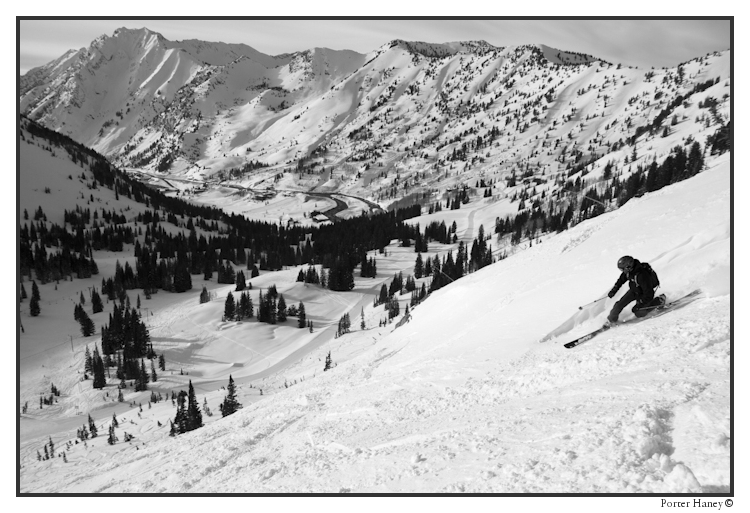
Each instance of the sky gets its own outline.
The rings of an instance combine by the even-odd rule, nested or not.
[[[730,22],[726,20],[476,20],[202,20],[124,19],[106,20],[21,20],[19,33],[20,73],[24,74],[30,69],[50,62],[69,50],[85,47],[102,34],[111,35],[118,27],[137,28],[145,27],[162,34],[167,40],[199,39],[212,42],[244,43],[263,53],[274,55],[321,47],[339,50],[346,49],[367,53],[394,39],[439,43],[462,40],[484,40],[496,46],[524,44],[543,44],[563,50],[588,53],[611,62],[641,67],[669,67],[710,52],[730,49]]]

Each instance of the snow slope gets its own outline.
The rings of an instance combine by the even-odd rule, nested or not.
[[[34,456],[48,436],[30,437],[22,445],[21,492],[190,493],[242,492],[257,493],[321,492],[408,493],[457,492],[522,493],[690,493],[729,492],[730,474],[730,176],[729,155],[723,155],[696,177],[630,201],[615,212],[601,215],[441,289],[412,311],[411,322],[374,329],[380,310],[366,313],[369,329],[360,332],[356,308],[352,313],[353,332],[293,362],[277,377],[272,393],[243,402],[245,407],[231,417],[213,420],[201,429],[172,438],[154,424],[157,413],[163,423],[175,410],[167,403],[139,413],[137,406],[126,414],[136,441],[108,447],[103,436],[68,449],[68,464],[59,459],[38,462]],[[673,298],[700,287],[704,292],[699,301],[661,317],[614,329],[573,350],[565,350],[560,339],[541,344],[536,342],[577,311],[577,307],[603,295],[617,278],[616,260],[625,253],[651,263],[660,276],[664,293]],[[600,324],[614,300],[606,300],[588,309],[589,318],[571,336]],[[189,329],[177,304],[155,318],[184,332]],[[323,374],[321,359],[330,351],[337,367]],[[223,392],[214,390],[209,400],[213,410]],[[294,383],[288,388],[277,384],[285,375]]]

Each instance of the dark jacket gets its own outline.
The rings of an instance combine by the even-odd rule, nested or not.
[[[610,293],[608,297],[613,297],[623,284],[627,281],[630,289],[638,303],[643,303],[650,302],[654,297],[654,290],[658,284],[653,282],[652,273],[648,264],[642,264],[639,260],[634,260],[635,265],[631,273],[622,272]]]

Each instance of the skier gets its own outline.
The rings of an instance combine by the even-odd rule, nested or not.
[[[607,318],[606,326],[610,326],[616,323],[621,312],[629,303],[636,301],[636,305],[631,309],[636,317],[644,317],[653,309],[666,304],[666,295],[654,296],[654,291],[659,285],[658,277],[649,264],[643,263],[630,256],[624,256],[618,260],[617,265],[621,271],[621,275],[608,295],[609,298],[613,298],[622,285],[628,280],[630,289],[616,302]]]

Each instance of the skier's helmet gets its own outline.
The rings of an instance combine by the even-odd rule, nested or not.
[[[618,260],[617,264],[618,268],[622,271],[629,271],[633,269],[634,265],[634,261],[633,257],[629,256],[623,256]]]

